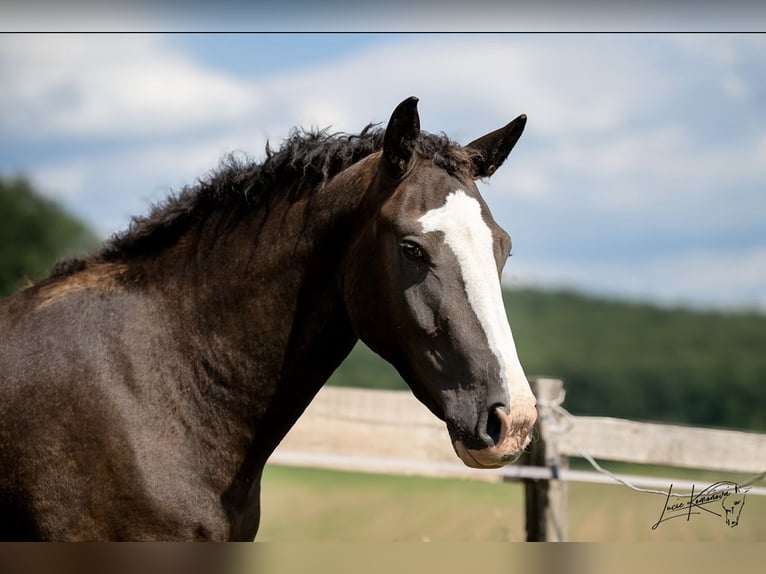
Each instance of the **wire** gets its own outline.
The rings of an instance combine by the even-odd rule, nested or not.
[[[585,459],[595,470],[611,478],[615,481],[637,492],[656,494],[667,497],[669,492],[650,489],[646,489],[638,487],[601,466],[591,455],[586,452],[568,436],[568,432],[571,428],[576,418],[562,406],[566,394],[563,388],[555,399],[538,399],[538,409],[543,420],[543,432],[551,435],[554,440],[546,441],[546,445],[554,449],[555,456],[555,447],[557,440],[562,439],[575,449],[581,457]],[[766,475],[766,470],[751,477],[746,481],[738,485],[740,488],[749,486],[764,479]],[[691,497],[693,493],[673,493],[669,496],[678,497]],[[565,422],[566,426],[562,425],[561,421]]]

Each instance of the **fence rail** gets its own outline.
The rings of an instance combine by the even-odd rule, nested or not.
[[[469,478],[474,480],[495,481],[523,480],[525,485],[527,540],[566,540],[567,481],[606,482],[614,480],[597,472],[573,471],[568,468],[568,457],[588,455],[596,459],[752,474],[766,471],[766,434],[639,422],[605,417],[571,416],[562,409],[563,383],[555,379],[531,379],[530,383],[538,399],[540,411],[537,427],[537,439],[519,463],[495,470],[468,469],[458,460],[450,443],[445,425],[435,417],[407,391],[389,391],[327,387],[323,388],[271,457],[270,463],[394,474]],[[672,482],[675,489],[692,485],[690,481],[631,476],[623,479],[636,487],[665,489]],[[751,487],[750,494],[766,494],[766,488]]]

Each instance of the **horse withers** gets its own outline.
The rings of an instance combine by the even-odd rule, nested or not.
[[[58,264],[48,276],[0,303],[0,537],[7,540],[175,540],[182,539],[253,540],[258,528],[261,472],[269,456],[359,338],[396,367],[417,398],[444,421],[458,457],[469,467],[492,468],[512,462],[527,444],[536,416],[535,402],[517,355],[501,297],[500,272],[512,247],[509,236],[495,222],[473,181],[490,176],[504,161],[524,130],[525,115],[465,146],[420,130],[416,97],[397,105],[385,130],[370,125],[357,135],[296,131],[260,164],[230,158],[206,179],[175,194],[105,243],[95,254]]]

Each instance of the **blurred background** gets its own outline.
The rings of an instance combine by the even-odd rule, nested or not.
[[[86,252],[167,195],[208,172],[229,152],[263,159],[267,140],[276,148],[295,126],[356,133],[369,123],[385,123],[396,104],[410,94],[420,97],[421,127],[465,143],[525,113],[529,119],[525,133],[503,168],[480,188],[497,221],[513,236],[514,250],[504,273],[506,307],[526,373],[563,378],[568,392],[565,405],[572,413],[766,431],[766,74],[766,36],[730,34],[535,35],[525,34],[288,34],[1,35],[0,48],[0,297],[43,274],[58,257]],[[335,385],[406,388],[394,371],[360,344],[330,382]]]

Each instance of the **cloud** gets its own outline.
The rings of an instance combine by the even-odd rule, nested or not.
[[[761,34],[749,35],[723,34],[695,34],[691,35],[679,34],[669,36],[670,41],[686,53],[696,58],[721,68],[726,69],[738,65],[760,53],[766,48],[766,37]]]
[[[116,139],[173,135],[191,132],[202,127],[230,125],[257,107],[259,95],[252,85],[201,67],[181,54],[168,51],[159,36],[84,36],[80,35],[48,36],[13,35],[0,37],[0,73],[6,80],[0,93],[0,128],[24,138],[78,138],[95,137]]]
[[[731,185],[762,182],[766,176],[766,164],[762,148],[763,136],[748,137],[734,143],[713,141],[693,137],[688,127],[671,120],[666,123],[611,133],[593,141],[572,145],[568,142],[554,144],[547,158],[549,167],[569,174],[602,182],[603,187],[594,187],[584,193],[592,206],[615,211],[640,209],[646,211],[656,211],[656,207],[669,201],[697,201],[703,197],[713,198],[725,189],[725,199],[731,200]]]
[[[538,37],[522,40],[514,37],[454,36],[404,38],[298,74],[286,73],[260,85],[280,105],[302,112],[292,117],[302,122],[331,122],[347,129],[358,129],[359,124],[371,118],[384,122],[394,105],[409,94],[421,97],[421,111],[426,129],[438,130],[452,127],[464,138],[474,136],[508,121],[520,113],[527,113],[538,137],[547,137],[564,133],[582,135],[619,128],[640,105],[651,105],[662,98],[665,87],[646,93],[642,88],[646,82],[666,86],[675,83],[671,76],[660,81],[660,74],[630,52],[639,46],[606,50],[604,41],[584,40],[573,52],[559,37],[548,41]],[[315,114],[307,107],[318,102],[333,102],[319,109],[343,111],[336,116]],[[605,69],[609,70],[609,85],[601,85]],[[624,69],[625,59],[632,61],[632,70]]]
[[[76,201],[88,183],[92,171],[86,163],[81,161],[76,163],[68,162],[64,164],[49,164],[35,171],[34,178],[37,189],[55,199],[62,199],[70,201]]]

